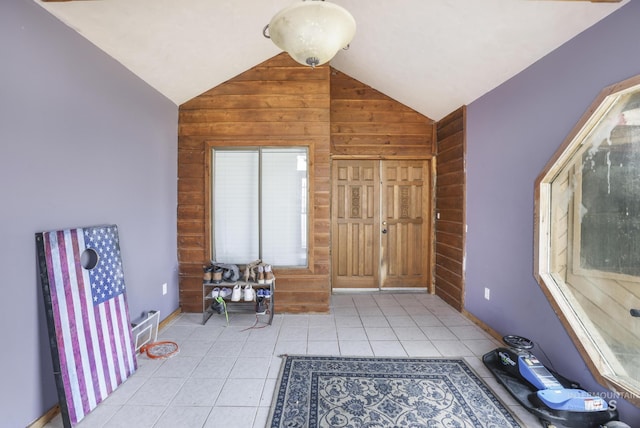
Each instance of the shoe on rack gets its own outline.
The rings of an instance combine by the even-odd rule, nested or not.
[[[243,280],[244,282],[255,281],[255,270],[254,272],[255,267],[261,263],[261,259],[258,259],[254,261],[246,264],[245,267],[243,276]]]
[[[224,287],[225,288],[221,288],[219,292],[219,297],[223,297],[221,298],[226,299],[228,298],[232,295],[232,291],[230,288]]]
[[[233,302],[237,302],[241,300],[242,290],[241,291],[241,286],[237,284],[233,288],[231,296],[231,301]]]
[[[264,297],[260,296],[259,295],[256,299],[256,314],[266,314],[266,306],[264,301]]]
[[[264,266],[263,264],[259,264],[257,268],[258,272],[257,276],[257,280],[258,284],[265,284],[265,277],[264,270]]]
[[[258,289],[256,293],[257,297],[261,297],[265,299],[270,299],[271,297],[271,291],[268,289],[260,288],[262,289]]]
[[[214,267],[212,274],[212,281],[214,284],[218,284],[222,283],[222,277],[223,271],[222,269],[218,267]]]
[[[215,287],[207,297],[211,298],[215,298],[219,296],[220,294],[220,289],[217,287]]]
[[[264,277],[264,283],[267,284],[272,284],[275,278],[271,265],[267,264],[264,267],[264,272],[265,270]]]
[[[220,314],[224,313],[226,309],[226,305],[223,299],[215,299],[212,303],[210,307],[211,310]]]
[[[243,300],[246,302],[254,301],[255,299],[255,291],[250,284],[248,284],[244,287],[243,292]]]
[[[212,277],[212,273],[213,267],[211,266],[203,266],[203,270],[204,272],[203,277],[203,281],[206,285],[207,284],[211,283]]]

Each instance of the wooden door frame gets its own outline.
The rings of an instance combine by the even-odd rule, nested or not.
[[[436,214],[436,156],[428,154],[423,156],[381,156],[359,155],[332,155],[329,162],[331,195],[329,196],[330,228],[330,252],[329,256],[330,264],[330,273],[329,278],[331,291],[334,290],[333,284],[334,278],[333,253],[333,235],[334,231],[333,208],[334,161],[341,160],[371,160],[378,161],[387,160],[398,161],[409,160],[428,161],[430,168],[430,208],[428,211],[429,218],[424,221],[429,227],[429,238],[430,242],[429,247],[428,263],[429,267],[428,271],[427,290],[428,294],[435,294],[435,226]],[[381,287],[377,287],[378,291],[382,291]],[[385,291],[393,290],[393,288],[389,288]]]

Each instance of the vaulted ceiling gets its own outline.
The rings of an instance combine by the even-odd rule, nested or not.
[[[618,3],[593,3],[585,1],[523,0],[404,0],[392,1],[334,0],[352,13],[357,23],[356,35],[348,50],[339,52],[331,62],[332,66],[435,120],[485,94],[625,4],[628,0]],[[53,3],[34,0],[178,105],[208,90],[279,53],[279,49],[261,34],[263,29],[277,11],[298,0],[81,0]]]

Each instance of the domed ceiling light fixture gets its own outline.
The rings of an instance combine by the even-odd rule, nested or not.
[[[274,44],[287,53],[297,62],[303,65],[314,67],[324,64],[331,60],[340,49],[347,49],[349,44],[355,35],[356,25],[354,18],[347,10],[335,4],[321,0],[304,0],[289,6],[277,13],[263,30],[263,34],[266,38],[270,38]]]

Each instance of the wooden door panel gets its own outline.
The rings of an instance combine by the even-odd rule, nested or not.
[[[377,288],[379,269],[379,182],[378,161],[354,161],[340,160],[333,163],[332,204],[332,280],[334,288]]]
[[[384,198],[381,215],[382,226],[387,232],[382,234],[381,245],[382,257],[381,264],[380,287],[429,287],[430,269],[430,169],[428,161],[382,161],[381,179]]]
[[[430,271],[431,259],[431,201],[431,173],[429,161],[335,160],[332,165],[332,288],[405,288],[414,287],[429,288],[431,275]]]

